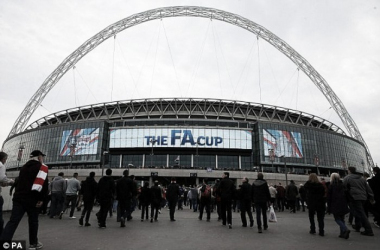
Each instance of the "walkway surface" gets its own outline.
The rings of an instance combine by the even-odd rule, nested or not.
[[[147,250],[151,249],[166,250],[239,249],[246,249],[250,248],[259,249],[332,249],[337,250],[342,249],[346,250],[353,249],[378,249],[380,245],[380,229],[373,227],[375,237],[364,236],[352,231],[349,240],[338,238],[339,229],[331,214],[325,217],[325,236],[309,235],[309,224],[307,212],[299,212],[293,215],[288,212],[277,213],[278,223],[269,223],[269,229],[260,235],[257,230],[256,221],[253,228],[242,228],[239,213],[233,213],[233,228],[229,229],[218,222],[215,212],[211,214],[211,222],[198,220],[198,214],[186,207],[182,210],[176,211],[175,215],[176,221],[172,223],[168,218],[169,212],[164,208],[159,216],[158,222],[140,221],[140,210],[134,211],[132,220],[126,223],[126,228],[121,228],[115,217],[107,218],[107,229],[101,229],[97,227],[95,212],[99,209],[95,207],[89,222],[93,225],[89,227],[80,227],[77,219],[71,219],[65,214],[62,219],[51,219],[47,216],[40,216],[39,240],[44,244],[44,249],[58,250],[63,249],[139,249]],[[28,233],[27,216],[25,215],[14,236],[14,240],[28,240]],[[10,213],[4,213],[5,222],[9,220]],[[74,215],[78,218],[80,212],[76,211]]]

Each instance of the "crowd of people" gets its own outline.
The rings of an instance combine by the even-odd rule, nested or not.
[[[11,196],[14,188],[12,213],[9,221],[3,230],[2,205],[3,201],[0,195],[0,240],[7,241],[11,240],[24,213],[28,213],[30,249],[41,249],[43,244],[38,241],[38,214],[47,214],[52,219],[62,219],[68,210],[70,219],[76,219],[74,210],[80,211],[79,226],[91,227],[90,218],[95,204],[100,207],[96,215],[99,228],[103,229],[107,228],[107,219],[116,213],[116,220],[120,223],[120,227],[126,227],[126,222],[132,219],[132,215],[139,207],[141,221],[156,222],[163,208],[168,208],[170,221],[175,222],[175,212],[188,206],[192,211],[196,213],[199,220],[203,220],[205,212],[206,221],[211,222],[211,214],[215,211],[216,219],[232,230],[232,211],[240,212],[241,227],[254,227],[254,212],[256,221],[258,234],[268,229],[268,223],[267,212],[271,210],[281,213],[286,211],[290,213],[305,212],[307,207],[310,226],[309,234],[325,235],[324,222],[326,214],[332,214],[339,228],[339,238],[348,239],[351,231],[344,221],[346,217],[354,230],[365,236],[375,236],[368,217],[373,216],[373,225],[379,228],[380,200],[380,171],[378,167],[373,168],[374,175],[370,179],[368,174],[360,175],[353,166],[348,168],[348,174],[342,180],[338,173],[332,173],[328,182],[323,178],[319,178],[315,173],[311,173],[307,182],[298,184],[291,180],[289,184],[284,187],[281,183],[274,185],[265,181],[263,173],[257,173],[257,179],[249,183],[249,178],[243,177],[240,185],[236,187],[235,183],[229,176],[229,172],[224,172],[221,178],[212,183],[204,178],[201,184],[185,187],[176,183],[176,179],[172,178],[170,183],[164,187],[156,180],[150,188],[147,181],[139,187],[133,176],[129,176],[129,169],[124,170],[122,178],[115,179],[112,175],[112,169],[106,169],[106,175],[96,181],[94,171],[84,180],[79,182],[77,172],[69,179],[65,179],[63,172],[59,173],[49,184],[47,176],[47,166],[43,164],[44,153],[36,149],[30,156],[30,160],[22,167],[17,181],[8,179],[5,174],[5,164],[7,156],[4,152],[0,152],[0,180],[1,186],[12,185]]]

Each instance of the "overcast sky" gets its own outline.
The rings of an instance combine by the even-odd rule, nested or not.
[[[380,108],[380,25],[379,0],[295,0],[291,1],[269,0],[222,0],[208,1],[152,0],[88,1],[26,0],[22,1],[2,0],[0,6],[0,90],[1,123],[0,142],[4,142],[14,123],[31,97],[61,62],[87,40],[108,26],[134,14],[161,7],[185,5],[209,7],[240,15],[266,28],[286,42],[309,62],[324,78],[340,99],[358,127],[369,148],[375,164],[380,156],[380,133],[377,127],[380,122],[377,112]],[[169,97],[221,98],[269,104],[304,111],[324,118],[334,123],[346,131],[338,115],[330,108],[330,104],[311,81],[285,56],[263,40],[245,30],[223,22],[202,18],[180,17],[152,21],[129,28],[104,42],[78,62],[75,68],[68,71],[48,94],[29,122],[33,122],[42,117],[57,111],[95,103],[131,99]]]

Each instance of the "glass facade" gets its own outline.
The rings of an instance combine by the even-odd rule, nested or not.
[[[101,147],[103,138],[104,126],[104,122],[89,122],[87,123],[82,123],[66,125],[59,125],[49,128],[39,129],[31,131],[27,131],[12,138],[4,144],[4,150],[8,155],[7,166],[13,168],[23,164],[28,161],[29,155],[33,150],[38,149],[46,154],[45,163],[49,166],[61,167],[69,165],[76,166],[93,165],[100,161],[100,156],[102,151]],[[82,129],[87,129],[90,128],[96,128],[97,130],[92,135],[98,143],[91,143],[91,139],[87,140],[89,135],[85,133],[84,134]],[[75,132],[70,138],[73,140],[66,140],[65,134],[73,132],[73,131],[82,132],[82,134],[78,134],[75,140]],[[83,149],[85,148],[90,149],[84,155],[83,153],[77,154],[74,152],[78,149]],[[20,161],[18,161],[19,149],[23,147],[22,154]]]
[[[366,152],[365,148],[362,144],[355,140],[346,136],[327,131],[323,131],[316,129],[307,128],[291,125],[267,123],[258,123],[258,137],[260,154],[261,160],[260,164],[272,164],[272,160],[275,165],[284,165],[285,160],[292,172],[298,172],[291,167],[317,167],[322,171],[325,169],[335,170],[333,169],[341,170],[348,166],[355,166],[359,172],[367,168],[366,163]],[[270,159],[271,150],[273,150],[274,157]],[[275,133],[280,131],[283,133]]]
[[[115,128],[108,128],[114,123],[100,122],[87,122],[63,124],[26,131],[11,138],[4,145],[3,149],[9,156],[6,164],[7,168],[16,168],[26,162],[31,151],[37,149],[47,154],[45,161],[49,167],[60,168],[66,168],[70,166],[74,168],[99,168],[105,158],[103,153],[107,152],[109,160],[105,162],[107,167],[118,168],[134,167],[139,168],[188,168],[242,170],[254,171],[260,168],[264,171],[273,172],[284,172],[285,161],[290,172],[303,173],[318,166],[321,171],[343,170],[348,166],[355,166],[360,173],[367,168],[366,148],[359,142],[349,137],[330,131],[289,124],[280,123],[260,122],[248,125],[243,123],[246,128],[233,127],[231,122],[225,123],[232,126],[219,127],[223,121],[218,121],[218,127],[185,127],[196,138],[203,136],[199,131],[211,131],[210,136],[223,138],[224,135],[231,141],[236,140],[240,143],[231,144],[227,147],[220,147],[192,144],[188,133],[185,142],[190,144],[184,147],[175,145],[168,147],[149,145],[136,147],[124,145],[122,139],[125,137],[112,137],[112,132]],[[177,121],[180,125],[177,129],[171,124],[166,127],[162,124],[158,127],[153,124],[147,127],[147,121],[144,121],[144,129],[133,127],[134,131],[151,131],[153,136],[158,136],[157,132],[176,130],[184,130],[183,123]],[[118,139],[117,147],[111,147],[111,138]],[[123,130],[127,130],[131,127],[124,127]],[[143,135],[143,140],[148,141]],[[17,158],[21,155],[20,162]],[[273,150],[273,154],[271,158],[271,150]]]

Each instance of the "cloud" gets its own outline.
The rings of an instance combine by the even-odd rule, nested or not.
[[[87,55],[57,83],[32,117],[30,122],[50,113],[80,105],[106,101],[121,99],[165,96],[176,97],[181,95],[233,99],[272,104],[305,111],[316,115],[321,114],[343,128],[338,115],[331,113],[330,105],[325,98],[302,72],[298,74],[296,67],[284,56],[267,43],[248,32],[231,25],[213,20],[181,17],[148,22],[129,29],[108,40]],[[326,80],[339,97],[357,124],[375,159],[380,158],[377,129],[378,120],[374,114],[380,107],[376,94],[379,93],[379,60],[380,48],[378,44],[380,19],[376,1],[285,1],[215,1],[206,1],[208,7],[216,8],[243,16],[265,27],[284,40],[304,57]],[[31,1],[0,1],[0,32],[5,35],[0,37],[0,103],[2,107],[0,141],[4,141],[14,122],[30,98],[52,71],[71,53],[88,39],[107,26],[131,15],[161,6],[192,5],[205,6],[205,1],[99,1],[85,2],[69,0],[65,1],[40,1],[38,5]]]

